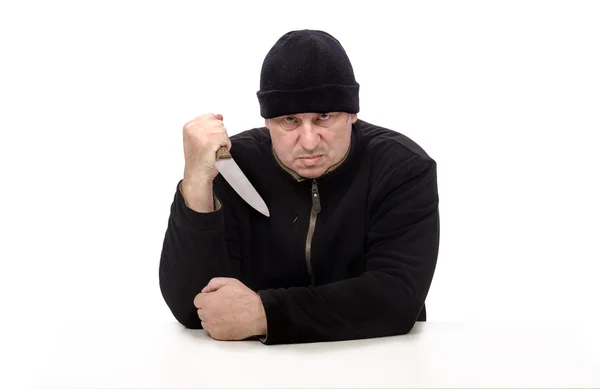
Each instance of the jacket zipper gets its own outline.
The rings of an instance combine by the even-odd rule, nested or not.
[[[317,183],[316,179],[313,179],[312,184],[311,196],[312,198],[312,204],[309,225],[306,242],[305,249],[305,253],[308,272],[310,276],[312,285],[316,284],[315,283],[315,279],[312,267],[311,258],[311,246],[315,228],[316,224],[317,215],[321,210],[321,206]]]

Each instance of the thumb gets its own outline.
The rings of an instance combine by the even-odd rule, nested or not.
[[[217,119],[223,121],[223,115],[219,114],[216,114]]]
[[[218,277],[216,278],[212,278],[206,286],[202,289],[201,293],[208,293],[213,292],[219,289],[224,286],[228,283],[228,278],[222,278]]]

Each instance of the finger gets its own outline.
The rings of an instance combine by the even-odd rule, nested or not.
[[[206,319],[205,311],[202,309],[197,309],[197,314],[201,321],[205,321]]]
[[[225,285],[229,282],[229,278],[217,277],[216,278],[212,278],[208,284],[202,289],[201,293],[208,293],[213,292],[219,289]]]
[[[205,302],[205,297],[202,293],[198,293],[195,297],[193,301],[195,307],[199,309],[203,307]]]
[[[216,115],[215,115],[211,113],[206,113],[208,114],[203,114],[199,116],[195,117],[187,122],[186,125],[191,125],[197,122],[205,121],[207,119],[215,119],[217,118]]]
[[[229,150],[231,149],[231,141],[229,137],[225,134],[221,134],[223,135],[216,136],[212,139],[215,141],[213,149],[215,150],[213,150],[216,154],[216,152],[219,148],[224,146],[225,147]]]
[[[221,114],[217,114],[216,116],[218,120],[223,121],[223,116]]]
[[[208,128],[212,127],[223,128],[223,121],[218,119],[217,115],[211,114],[203,115],[195,118],[191,120],[184,124],[184,128],[194,128],[197,124],[201,124],[202,128]]]
[[[206,321],[201,321],[202,328],[210,335],[210,324],[205,322]]]
[[[192,121],[187,124],[183,127],[188,129],[188,131],[198,131],[198,129],[202,129],[203,132],[209,133],[215,133],[226,132],[226,128],[224,126],[223,122],[216,120],[202,120]]]

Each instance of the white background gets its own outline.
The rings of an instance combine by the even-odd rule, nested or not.
[[[599,239],[600,206],[598,138],[600,123],[600,5],[596,2],[553,1],[535,2],[399,2],[393,6],[378,1],[230,2],[14,2],[0,4],[0,197],[0,281],[4,327],[42,331],[45,322],[72,318],[156,321],[172,319],[158,288],[158,263],[170,205],[183,170],[182,125],[205,112],[222,113],[230,135],[263,124],[256,96],[262,60],[275,41],[289,30],[309,28],[326,30],[341,41],[353,64],[360,91],[362,119],[404,133],[421,145],[438,163],[441,222],[441,240],[438,266],[427,302],[429,321],[508,322],[577,322],[600,326]],[[11,332],[3,332],[14,348],[23,343]]]

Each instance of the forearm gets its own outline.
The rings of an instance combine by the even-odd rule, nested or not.
[[[182,181],[179,188],[187,207],[196,212],[203,213],[213,212],[215,209],[215,205],[213,191],[213,184],[212,180],[196,180],[185,177]]]
[[[413,294],[404,288],[399,278],[386,273],[370,272],[356,278],[316,287],[301,287],[261,291],[261,297],[266,311],[268,334],[266,344],[346,340],[405,334],[411,330],[423,306],[426,292]]]
[[[193,328],[201,328],[192,300],[213,277],[239,277],[237,265],[228,256],[224,236],[224,229],[223,210],[207,213],[199,213],[187,207],[182,194],[178,191],[172,204],[160,259],[159,278],[161,292],[166,303],[177,320],[186,327]]]

